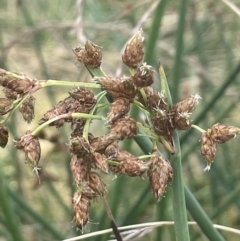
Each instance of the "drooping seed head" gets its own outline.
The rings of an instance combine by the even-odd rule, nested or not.
[[[162,157],[158,155],[157,155],[149,159],[149,168],[147,173],[148,175],[151,186],[152,191],[155,197],[158,201],[161,199],[164,194],[169,183],[172,181],[173,177],[173,172],[171,164],[165,159]]]
[[[208,131],[203,133],[201,137],[201,153],[203,157],[204,157],[207,164],[207,166],[206,170],[209,170],[211,165],[214,160],[214,159],[216,152],[217,148],[217,144],[216,141],[213,140],[209,134],[210,132],[208,129]]]
[[[21,105],[19,108],[19,110],[22,114],[24,119],[27,123],[32,123],[30,122],[34,119],[35,113],[34,115],[34,110],[35,98],[33,96],[29,96]]]
[[[25,154],[26,161],[33,166],[35,171],[37,171],[38,165],[40,159],[41,153],[41,149],[38,137],[31,134],[31,131],[27,131],[25,135],[18,139],[16,143],[16,148],[23,151]]]
[[[89,198],[82,194],[82,192],[78,191],[76,191],[73,197],[72,201],[74,216],[72,223],[73,222],[81,231],[83,227],[87,222],[88,220],[88,216],[90,205],[91,205],[90,200]]]

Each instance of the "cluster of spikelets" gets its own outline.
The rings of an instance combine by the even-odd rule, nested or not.
[[[47,125],[59,128],[67,122],[71,123],[72,132],[69,139],[69,150],[72,157],[70,165],[77,189],[72,200],[74,215],[74,224],[81,229],[88,222],[88,214],[91,203],[95,198],[106,195],[105,185],[98,171],[106,173],[110,172],[136,177],[140,177],[147,173],[152,191],[157,200],[160,200],[173,177],[173,172],[170,162],[160,155],[156,148],[145,160],[121,149],[119,142],[125,139],[130,139],[139,134],[139,127],[144,126],[152,133],[153,141],[162,143],[173,155],[175,151],[173,136],[175,130],[185,131],[192,127],[191,115],[198,103],[199,96],[195,95],[178,102],[171,106],[168,99],[163,91],[159,92],[150,87],[154,81],[154,71],[152,67],[142,62],[144,56],[142,31],[139,31],[127,45],[122,56],[123,63],[130,69],[132,75],[116,78],[104,75],[94,77],[93,81],[98,84],[112,99],[107,116],[104,118],[108,131],[103,136],[95,136],[88,131],[90,122],[87,121],[87,117],[79,117],[73,113],[79,113],[96,115],[98,111],[98,105],[97,98],[91,90],[80,87],[74,88],[65,99],[56,104],[52,109],[47,111],[39,122],[39,126]],[[31,122],[34,117],[34,98],[31,94],[40,89],[41,82],[0,69],[0,84],[3,88],[6,98],[0,98],[0,114],[4,115],[18,108],[27,122]],[[215,123],[209,130],[203,132],[201,139],[201,152],[206,160],[208,170],[213,161],[218,143],[223,143],[240,133],[238,128]],[[26,159],[38,174],[38,166],[41,154],[41,148],[36,132],[27,131],[23,136],[16,141],[16,147],[25,153]],[[101,68],[102,54],[99,47],[88,41],[84,47],[79,47],[73,50],[77,60],[85,65],[89,71]],[[128,115],[132,103],[140,107],[147,115],[147,122],[141,125],[134,119]],[[0,146],[5,147],[8,141],[8,129],[1,121],[0,126]]]

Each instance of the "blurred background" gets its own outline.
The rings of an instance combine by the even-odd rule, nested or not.
[[[239,80],[240,62],[240,3],[236,0],[231,1],[237,9],[230,8],[226,1],[211,0],[207,1],[185,0],[180,1],[164,0],[160,1],[146,0],[139,1],[127,0],[95,0],[80,1],[40,0],[36,1],[24,0],[7,1],[0,0],[0,67],[12,72],[21,73],[31,78],[42,80],[50,79],[88,82],[92,80],[85,68],[76,62],[72,49],[85,43],[88,39],[102,47],[103,58],[102,67],[109,76],[128,75],[127,68],[122,66],[121,55],[124,46],[138,29],[143,28],[145,39],[145,61],[157,70],[160,60],[164,68],[175,102],[197,92],[202,98],[193,115],[194,122],[204,129],[210,128],[216,122],[240,127],[240,84]],[[16,112],[7,123],[10,133],[9,142],[6,148],[0,150],[0,175],[1,195],[7,198],[9,207],[13,210],[15,224],[8,226],[3,210],[4,206],[0,207],[0,240],[24,240],[28,241],[59,240],[81,235],[72,224],[71,199],[75,189],[70,170],[70,158],[67,145],[71,127],[66,125],[58,130],[54,127],[46,128],[41,135],[42,156],[40,162],[46,176],[40,185],[36,176],[24,162],[24,154],[16,150],[12,141],[23,135],[27,129],[33,130],[38,126],[37,122],[48,109],[66,96],[71,88],[66,87],[49,87],[35,93],[35,119],[30,125],[24,122],[20,113]],[[180,134],[181,140],[184,181],[214,223],[240,229],[240,136],[223,145],[219,145],[215,161],[209,172],[202,172],[206,165],[201,155],[199,142],[200,133],[195,130]],[[118,226],[157,221],[173,221],[171,186],[163,199],[159,203],[154,199],[147,179],[133,178],[109,174],[101,176],[107,184],[107,198]],[[93,203],[90,213],[90,223],[84,229],[84,233],[110,228],[101,200],[100,200]],[[175,240],[173,226],[157,228],[139,240]],[[197,226],[190,226],[191,240],[207,240]],[[132,141],[123,142],[123,147],[137,155],[142,155],[140,148]],[[239,240],[239,235],[222,232],[226,240]],[[18,227],[24,238],[14,239],[15,230],[11,227]],[[95,121],[91,132],[97,135],[100,123]],[[87,240],[107,240],[109,236],[98,236]],[[159,80],[156,74],[155,88],[159,88]],[[190,214],[188,220],[193,220]]]

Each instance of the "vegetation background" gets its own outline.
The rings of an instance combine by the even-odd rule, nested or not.
[[[239,8],[234,10],[227,5],[225,0],[211,0],[207,1],[185,0],[178,1],[166,0],[159,1],[147,0],[138,1],[128,0],[90,0],[82,1],[40,0],[36,1],[26,0],[18,0],[14,1],[0,0],[0,67],[13,72],[22,73],[32,78],[80,81],[91,81],[90,77],[82,65],[76,64],[72,49],[85,43],[87,39],[102,47],[103,59],[102,67],[106,73],[113,76],[128,73],[121,63],[121,53],[125,43],[142,27],[145,37],[146,55],[145,60],[157,69],[160,60],[165,69],[174,102],[197,93],[203,98],[194,113],[194,122],[206,130],[216,122],[240,127],[239,103],[240,95],[240,79],[238,74],[240,70],[240,28],[239,1],[231,0]],[[53,127],[45,129],[41,139],[42,151],[41,165],[48,174],[47,179],[39,185],[38,180],[29,167],[24,164],[24,154],[16,151],[12,140],[22,136],[27,129],[34,130],[37,126],[37,122],[49,108],[67,95],[68,88],[50,87],[35,94],[36,102],[36,119],[29,125],[25,124],[20,114],[16,113],[8,123],[11,134],[8,146],[0,151],[0,199],[7,199],[7,209],[13,210],[12,224],[8,223],[8,216],[5,205],[0,201],[0,240],[24,240],[28,241],[45,240],[60,240],[80,235],[72,225],[71,199],[74,188],[69,165],[70,160],[67,145],[70,127],[63,127],[59,131]],[[184,182],[210,217],[213,223],[240,229],[240,157],[239,137],[219,147],[214,163],[209,172],[202,172],[206,164],[201,156],[199,142],[200,134],[195,130],[188,133],[180,133],[181,141]],[[163,199],[158,204],[153,197],[147,180],[122,176],[104,175],[108,191],[107,197],[118,226],[157,221],[173,221],[171,186]],[[102,204],[99,200],[91,207],[90,224],[84,229],[85,233],[104,229],[110,226]],[[175,240],[174,226],[165,226],[154,230],[138,240]],[[198,226],[190,226],[191,240],[208,240]],[[141,154],[140,149],[130,141],[123,145],[136,154]],[[221,232],[225,240],[239,240],[239,235]],[[89,240],[107,240],[109,236],[98,236]],[[97,123],[92,131],[98,133],[99,127]],[[189,213],[189,221],[194,220]],[[17,236],[19,230],[23,237]]]

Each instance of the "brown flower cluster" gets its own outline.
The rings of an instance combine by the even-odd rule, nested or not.
[[[22,75],[20,79],[19,76],[15,77],[14,75],[8,75],[6,71],[2,69],[0,69],[0,84],[3,88],[3,92],[4,92],[6,98],[0,98],[0,115],[4,115],[10,112],[14,106],[13,103],[14,100],[20,99],[30,92],[34,87],[36,83],[36,81],[27,77],[23,75]],[[25,121],[29,123],[33,120],[34,116],[34,104],[35,100],[33,96],[29,95],[29,96],[20,106],[19,110],[22,114]]]
[[[212,126],[212,127],[202,134],[201,139],[201,153],[203,157],[204,157],[207,164],[207,167],[203,170],[210,170],[210,167],[214,159],[217,149],[217,144],[221,144],[226,142],[233,138],[238,134],[240,134],[240,129],[236,127],[232,126],[225,125],[223,124],[217,123]]]
[[[33,89],[35,85],[35,81],[26,77],[22,75],[20,79],[18,75],[15,78],[14,74],[8,75],[8,72],[0,68],[0,86],[3,86],[2,90],[5,95],[5,98],[0,98],[0,116],[7,114],[12,111],[16,104],[16,100],[20,100]],[[35,98],[30,94],[29,97],[25,99],[25,101],[20,105],[19,110],[22,114],[25,121],[29,123],[33,120],[34,116],[34,104]],[[0,146],[4,148],[8,141],[8,132],[7,127],[0,123]]]
[[[150,87],[154,81],[155,72],[152,67],[142,62],[144,56],[142,31],[140,30],[126,46],[122,59],[123,63],[130,68],[131,75],[117,78],[105,75],[95,76],[93,80],[99,84],[102,90],[112,97],[112,101],[104,123],[107,128],[107,133],[95,137],[89,130],[90,121],[98,111],[98,99],[90,89],[79,87],[75,87],[66,98],[60,101],[44,114],[39,123],[40,127],[49,125],[61,128],[66,122],[71,124],[71,133],[69,139],[69,151],[71,155],[70,165],[76,188],[72,201],[74,214],[73,223],[81,229],[89,221],[89,209],[93,201],[98,197],[106,195],[106,186],[100,174],[111,172],[132,177],[142,177],[146,172],[154,196],[159,200],[163,197],[168,185],[172,180],[174,174],[170,162],[160,155],[156,149],[146,157],[139,157],[121,148],[120,141],[133,138],[138,134],[140,124],[128,114],[132,103],[145,110],[148,122],[144,124],[154,141],[162,143],[172,154],[175,152],[173,138],[174,130],[186,131],[193,126],[191,116],[200,97],[196,95],[187,98],[172,105],[163,90],[159,92]],[[6,98],[0,98],[0,114],[3,115],[10,112],[14,108],[15,100],[25,97],[35,86],[35,81],[22,76],[22,78],[15,78],[13,74],[9,76],[5,70],[0,69],[0,84],[3,88]],[[218,144],[226,142],[240,132],[238,128],[217,123],[203,133],[201,140],[201,152],[207,162],[208,170],[214,158]],[[28,132],[16,141],[16,147],[25,153],[26,161],[32,165],[37,174],[41,151],[40,144],[35,132]],[[78,61],[84,64],[91,73],[91,69],[100,70],[102,58],[102,53],[98,46],[88,41],[84,47],[76,47],[73,51]],[[25,120],[29,122],[34,118],[34,98],[30,94],[19,108]],[[5,148],[8,138],[8,132],[5,126],[0,123],[0,146]]]

